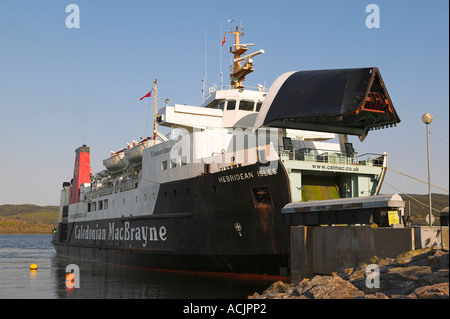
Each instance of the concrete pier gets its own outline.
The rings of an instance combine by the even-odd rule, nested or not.
[[[426,226],[407,228],[373,228],[369,226],[333,226],[329,227],[313,226],[291,226],[291,279],[295,280],[313,276],[316,274],[327,275],[355,267],[360,263],[374,256],[381,258],[389,257],[394,258],[400,254],[408,251],[427,247],[448,249],[448,226],[430,228]]]
[[[449,226],[435,226],[431,227],[427,226],[420,226],[414,227],[413,225],[414,233],[414,239],[415,249],[426,248],[440,248],[449,249]]]
[[[330,275],[334,272],[340,272],[348,268],[355,268],[360,263],[374,256],[381,258],[394,258],[407,251],[425,248],[442,248],[448,250],[449,244],[448,224],[448,219],[444,219],[449,209],[443,210],[441,218],[441,226],[422,226],[404,227],[403,220],[404,201],[399,194],[387,194],[374,196],[288,203],[282,210],[284,222],[290,226],[291,279],[295,280],[316,275]]]

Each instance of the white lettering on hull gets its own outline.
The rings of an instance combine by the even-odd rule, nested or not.
[[[74,231],[75,239],[88,240],[103,240],[138,241],[142,242],[143,247],[147,246],[148,242],[165,241],[167,240],[167,230],[165,226],[156,227],[152,226],[144,226],[130,227],[130,222],[125,221],[123,225],[117,228],[115,222],[109,222],[107,229],[98,227],[92,228],[88,225],[85,226],[81,225],[76,225]]]
[[[219,183],[223,183],[232,182],[249,179],[253,179],[255,177],[253,172],[245,172],[241,173],[233,174],[223,176],[219,176],[218,179]],[[270,168],[268,169],[260,169],[260,170],[256,172],[257,176],[257,177],[261,177],[278,174],[275,168]]]

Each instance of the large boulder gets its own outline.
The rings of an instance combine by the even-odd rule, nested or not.
[[[363,296],[364,292],[361,291],[349,282],[344,280],[340,277],[336,275],[332,276],[323,276],[317,275],[310,280],[305,282],[301,282],[293,288],[297,290],[296,294],[304,296],[311,299],[352,299]]]
[[[426,286],[420,287],[414,290],[408,297],[415,299],[449,299],[449,282],[444,282],[446,283],[442,283]]]
[[[380,259],[376,257],[371,258],[354,268],[349,268],[342,272],[331,276],[325,276],[317,275],[311,278],[305,278],[300,282],[288,284],[280,281],[274,283],[261,295],[256,293],[248,298],[263,299],[284,299],[288,298],[309,299],[449,299],[449,254],[447,250],[440,250],[422,249],[404,253],[395,258],[386,258]],[[379,269],[379,288],[367,288],[367,277],[366,268],[368,264],[376,264]]]

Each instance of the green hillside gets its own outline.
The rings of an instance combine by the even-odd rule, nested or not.
[[[410,214],[411,218],[413,224],[417,224],[421,225],[426,223],[425,219],[429,212],[429,207],[424,205],[424,204],[428,205],[429,201],[428,195],[419,195],[415,194],[409,195],[404,195],[403,193],[402,197],[405,202],[405,215]],[[445,207],[449,207],[449,195],[432,193],[432,212],[435,217],[434,225],[439,225],[439,212]]]
[[[40,206],[28,204],[21,205],[0,205],[0,234],[52,234],[52,229],[56,227],[57,220],[59,213],[59,206]]]

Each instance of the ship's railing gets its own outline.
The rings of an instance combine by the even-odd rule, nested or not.
[[[108,195],[119,192],[121,192],[137,188],[138,186],[138,182],[135,178],[130,180],[126,180],[120,181],[113,185],[103,185],[99,187],[94,187],[92,191],[86,194],[86,199],[91,199]]]
[[[86,193],[86,199],[88,200],[112,194],[114,190],[113,186],[104,186],[97,188],[93,188],[92,192]]]
[[[130,180],[124,180],[119,183],[118,182],[118,187],[120,192],[129,190],[137,188],[138,184],[138,182],[137,181],[133,179],[128,179]]]
[[[218,90],[231,90],[233,89],[232,85],[224,85],[220,88],[216,87],[210,87],[208,91],[209,91],[209,93],[208,98],[211,94],[211,93],[215,92]],[[258,86],[251,86],[245,85],[244,89],[249,89],[256,90],[262,92],[266,92],[269,90],[263,85],[259,84]]]
[[[384,155],[383,154],[371,153],[366,153],[361,155],[357,156],[358,161],[358,165],[374,166],[381,167],[383,166],[384,159]]]
[[[309,162],[344,164],[356,165],[373,166],[377,166],[381,167],[383,163],[383,154],[367,153],[360,155],[356,153],[351,156],[347,156],[346,152],[339,152],[335,150],[304,148],[297,150],[295,148],[287,149],[280,147],[279,150],[279,156],[281,160],[295,160]]]

